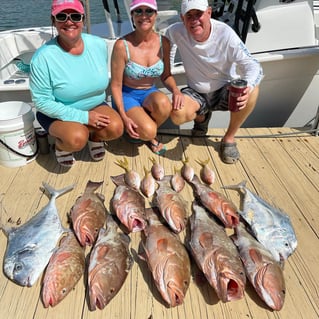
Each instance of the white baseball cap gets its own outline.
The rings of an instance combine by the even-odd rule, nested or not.
[[[181,4],[181,14],[184,15],[189,11],[192,10],[196,10],[205,11],[208,7],[208,1],[206,0],[183,0]]]

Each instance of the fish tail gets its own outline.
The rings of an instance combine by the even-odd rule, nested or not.
[[[226,189],[241,190],[245,189],[247,181],[245,180],[237,184],[224,186],[221,186],[222,189]]]
[[[86,191],[90,193],[93,192],[100,187],[103,183],[103,181],[99,182],[94,182],[90,180],[87,183],[86,187]]]
[[[64,188],[57,190],[53,188],[53,187],[48,184],[44,182],[42,184],[44,188],[48,191],[51,197],[52,198],[56,198],[67,192],[71,190],[75,187],[75,184],[70,185]]]

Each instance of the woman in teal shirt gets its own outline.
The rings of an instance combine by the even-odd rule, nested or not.
[[[55,152],[58,163],[63,166],[70,167],[75,163],[73,152],[80,151],[88,144],[91,157],[95,161],[103,159],[105,154],[104,141],[115,139],[123,135],[123,123],[117,112],[107,105],[105,101],[106,95],[105,91],[109,83],[108,73],[108,54],[106,42],[102,39],[82,32],[84,24],[84,9],[82,3],[78,0],[54,0],[52,4],[52,22],[58,31],[58,36],[48,42],[36,51],[31,62],[30,88],[37,112],[37,118],[42,127],[48,131],[50,135],[56,138]]]

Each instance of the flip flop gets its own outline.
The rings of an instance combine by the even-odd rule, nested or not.
[[[237,147],[237,143],[231,143],[223,142],[222,140],[220,148],[220,153],[221,159],[224,163],[228,164],[232,164],[236,163],[239,159],[240,158],[240,154]]]
[[[166,146],[159,141],[158,140],[156,144],[155,144],[149,141],[148,140],[147,145],[153,153],[157,154],[158,155],[163,155],[166,151]],[[158,148],[160,145],[161,143],[163,146],[160,150],[156,151],[154,149]]]

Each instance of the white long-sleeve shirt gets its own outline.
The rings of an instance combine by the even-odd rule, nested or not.
[[[254,87],[259,84],[263,76],[262,68],[257,60],[253,58],[244,44],[232,28],[226,24],[217,20],[211,19],[211,32],[209,38],[204,42],[197,42],[189,35],[183,23],[179,22],[172,25],[166,30],[166,35],[172,43],[177,45],[186,72],[187,80],[187,85],[200,93],[207,93],[216,91],[233,79],[240,78],[245,79],[250,87]]]

